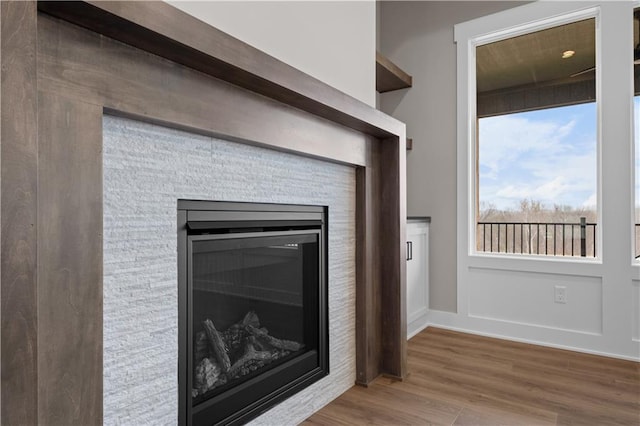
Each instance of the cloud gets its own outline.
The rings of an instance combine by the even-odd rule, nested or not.
[[[570,205],[579,208],[596,191],[597,173],[595,119],[595,103],[479,119],[479,132],[480,150],[479,157],[480,201],[493,204],[500,208],[516,207],[521,199],[533,199],[549,204]]]
[[[533,155],[540,153],[559,154],[563,147],[558,142],[569,134],[575,125],[574,120],[561,124],[542,121],[534,121],[519,114],[484,118],[480,120],[479,131],[481,147],[479,159],[481,170],[485,170],[487,176],[497,177],[500,171],[524,154]]]
[[[569,184],[564,176],[557,176],[552,180],[544,182],[538,185],[525,185],[517,187],[509,185],[498,190],[496,193],[497,197],[512,199],[517,201],[525,199],[530,199],[537,200],[549,203],[554,203],[556,199],[557,199],[571,189],[571,185]]]

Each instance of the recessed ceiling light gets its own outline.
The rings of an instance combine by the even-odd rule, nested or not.
[[[567,50],[562,53],[562,58],[565,59],[570,58],[575,55],[575,51],[571,50]]]

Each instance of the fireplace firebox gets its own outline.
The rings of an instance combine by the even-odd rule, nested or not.
[[[328,374],[327,285],[327,207],[294,205],[178,200],[179,368],[179,423],[185,425],[242,424]]]

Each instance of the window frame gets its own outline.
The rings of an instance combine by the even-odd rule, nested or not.
[[[462,68],[458,62],[458,148],[460,152],[461,136],[465,138],[462,142],[466,147],[466,175],[467,188],[462,192],[458,187],[458,215],[461,215],[460,192],[466,193],[466,230],[467,240],[464,244],[467,256],[481,258],[514,259],[525,259],[548,262],[557,262],[602,263],[602,216],[601,139],[601,72],[596,72],[596,164],[597,224],[595,236],[596,257],[580,258],[569,256],[560,256],[531,254],[486,252],[477,250],[476,232],[478,217],[477,209],[479,193],[478,157],[479,151],[477,106],[476,73],[476,48],[483,45],[587,19],[595,19],[595,43],[596,55],[595,62],[596,70],[601,70],[600,8],[597,4],[586,7],[570,7],[570,10],[523,21],[519,24],[502,26],[498,22],[495,30],[471,32],[463,34],[456,25],[454,38],[457,44],[460,56],[460,46],[466,46],[466,63]],[[466,131],[460,132],[460,108],[462,102],[466,104]],[[463,93],[460,89],[460,77],[465,78],[467,88]],[[461,102],[461,95],[467,98]],[[459,172],[458,185],[461,181]],[[463,231],[458,227],[459,234]]]
[[[631,115],[632,119],[631,136],[631,198],[631,216],[632,220],[631,225],[631,264],[636,270],[636,276],[640,277],[640,257],[636,259],[636,254],[639,248],[636,244],[636,223],[638,223],[636,216],[636,204],[638,201],[636,195],[636,185],[640,184],[637,180],[640,178],[636,170],[636,158],[638,147],[636,144],[636,137],[639,137],[636,133],[636,113],[640,114],[640,111],[636,111],[635,104],[635,70],[632,73],[632,85],[631,92],[632,102]],[[640,8],[640,0],[636,0],[632,2],[632,12]]]

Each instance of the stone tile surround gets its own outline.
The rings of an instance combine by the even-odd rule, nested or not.
[[[193,199],[322,205],[329,205],[329,305],[330,375],[278,405],[254,420],[253,424],[274,425],[297,424],[352,386],[355,380],[355,170],[351,167],[176,130],[119,117],[105,116],[103,121],[104,227],[104,425],[175,425],[177,420],[177,258],[176,213],[178,199]]]

